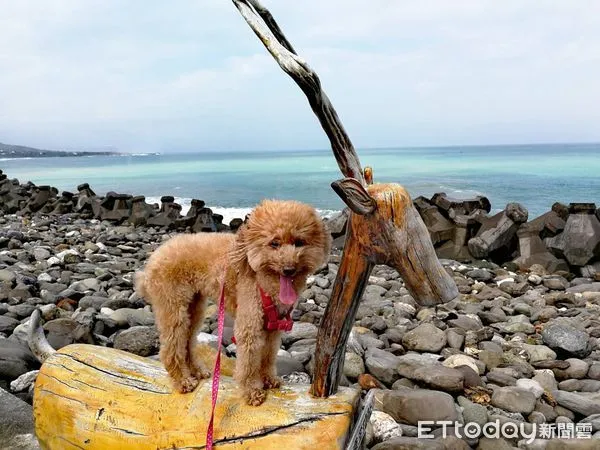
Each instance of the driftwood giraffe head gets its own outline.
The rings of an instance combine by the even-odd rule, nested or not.
[[[353,242],[359,254],[373,264],[385,264],[395,268],[400,274],[411,294],[422,305],[430,305],[447,302],[459,295],[454,282],[438,261],[434,248],[425,225],[413,205],[409,193],[399,184],[372,184],[365,186],[353,178],[347,178],[332,183],[332,187],[352,211],[347,229],[346,242]]]

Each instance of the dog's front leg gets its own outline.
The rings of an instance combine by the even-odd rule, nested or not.
[[[245,326],[234,326],[237,343],[237,357],[234,377],[242,388],[246,403],[252,406],[258,406],[262,404],[266,398],[266,392],[263,386],[263,381],[261,375],[261,355],[265,340],[265,332],[261,329],[248,330]],[[241,317],[236,318],[236,325]]]
[[[234,332],[237,343],[237,356],[234,377],[242,389],[246,401],[249,405],[258,406],[263,403],[266,398],[266,393],[261,375],[262,354],[267,338],[267,333],[263,329],[262,307],[258,298],[247,294],[255,290],[254,285],[245,286],[241,282],[238,288],[238,298],[244,298],[244,301],[239,301],[234,326]]]
[[[262,352],[261,375],[263,382],[264,388],[267,389],[277,388],[281,386],[281,379],[277,375],[276,360],[277,354],[281,344],[281,331],[271,331],[267,333],[265,345]]]

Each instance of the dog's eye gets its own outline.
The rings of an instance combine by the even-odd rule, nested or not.
[[[301,239],[297,239],[294,241],[294,245],[297,247],[301,247],[305,245],[305,241]]]
[[[280,247],[280,242],[276,240],[272,240],[274,241],[271,241],[269,245],[273,248],[275,248],[275,249]]]

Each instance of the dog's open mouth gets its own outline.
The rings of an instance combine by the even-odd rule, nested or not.
[[[289,276],[280,275],[280,289],[279,296],[280,302],[287,305],[291,305],[295,303],[298,296],[294,289],[293,284],[293,278]]]

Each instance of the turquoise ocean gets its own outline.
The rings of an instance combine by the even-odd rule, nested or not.
[[[75,192],[78,184],[88,182],[96,193],[102,195],[109,191],[145,196],[148,202],[158,202],[161,195],[173,195],[186,211],[192,198],[202,199],[216,212],[224,215],[226,224],[232,217],[241,217],[263,198],[295,199],[313,204],[326,215],[342,209],[343,205],[330,186],[331,182],[342,177],[330,149],[301,151],[227,152],[140,154],[56,158],[0,159],[0,168],[11,178],[17,178],[22,182],[31,181],[38,185],[51,185],[63,190]],[[594,202],[600,207],[600,144],[531,145],[356,149],[362,164],[373,166],[375,182],[394,182],[402,184],[414,198],[420,195],[430,198],[435,192],[445,192],[450,196],[462,199],[484,194],[491,200],[492,212],[501,211],[508,202],[520,202],[528,209],[530,220],[549,210],[554,202]]]

